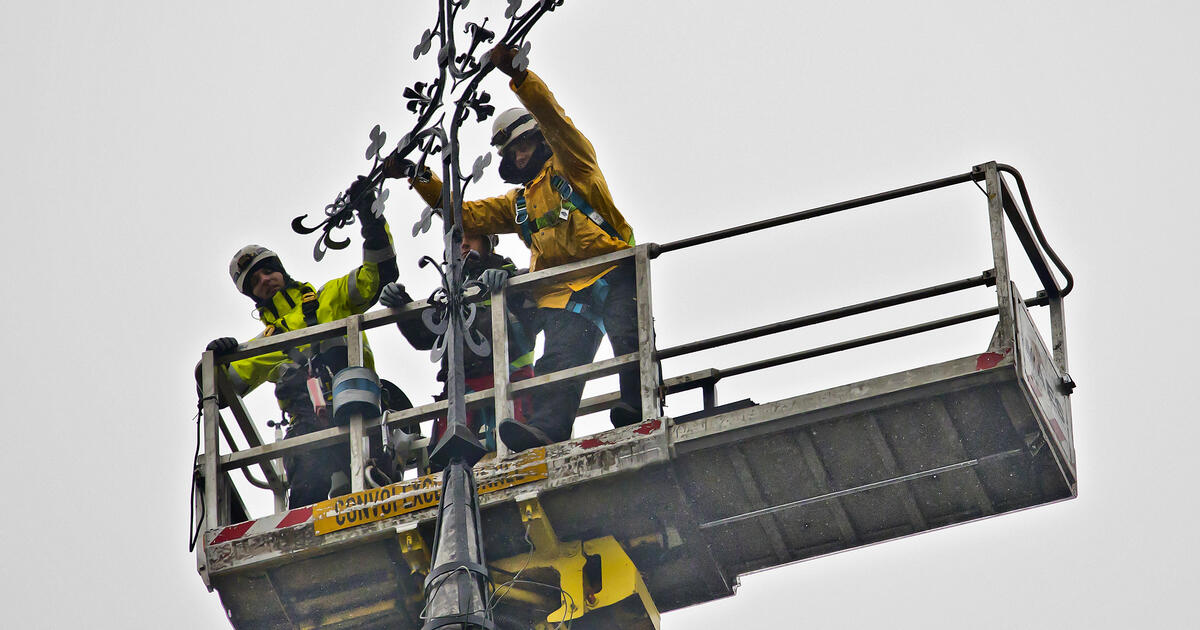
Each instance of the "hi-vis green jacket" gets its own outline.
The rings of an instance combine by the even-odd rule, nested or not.
[[[515,189],[502,196],[463,202],[463,220],[465,233],[469,235],[519,232],[516,216],[516,199],[523,190],[528,220],[534,222],[546,214],[559,213],[563,206],[562,196],[551,184],[552,177],[558,175],[566,179],[622,238],[614,238],[581,212],[570,212],[565,221],[533,232],[530,244],[532,272],[629,248],[633,242],[633,231],[615,205],[599,167],[593,146],[566,115],[544,82],[530,70],[520,85],[509,84],[520,101],[535,118],[554,154],[543,169],[524,189]],[[610,267],[599,272],[589,272],[552,283],[541,284],[531,292],[539,307],[564,308],[573,293],[591,285],[615,267]],[[443,185],[433,176],[429,181],[410,180],[429,205],[438,207]]]
[[[276,293],[269,302],[259,305],[258,314],[267,327],[257,338],[300,329],[319,323],[326,323],[365,312],[376,302],[383,285],[397,278],[394,247],[384,225],[387,242],[380,244],[378,237],[373,247],[364,242],[364,263],[348,274],[325,283],[318,291],[306,283],[293,283]],[[293,400],[301,399],[308,395],[304,385],[308,375],[305,366],[313,351],[312,345],[304,345],[287,353],[279,351],[232,362],[227,373],[235,391],[240,397],[268,380],[276,385],[276,394],[281,408],[286,409]],[[316,350],[333,374],[347,365],[346,336],[318,341]],[[364,332],[362,339],[365,366],[374,368],[373,358]]]

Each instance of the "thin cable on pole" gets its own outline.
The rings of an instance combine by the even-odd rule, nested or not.
[[[529,535],[530,529],[530,525],[527,520],[525,523],[524,540],[529,547],[524,563],[520,569],[514,574],[512,579],[499,586],[496,586],[492,593],[492,596],[502,588],[508,586],[507,590],[493,601],[489,603],[489,610],[494,609],[508,594],[511,590],[511,584],[518,580],[523,571],[527,568],[532,559],[532,555],[534,551],[534,545]]]
[[[205,509],[204,500],[200,501],[201,508],[199,521],[197,521],[195,512],[197,484],[197,477],[201,476],[200,471],[196,465],[200,453],[201,433],[200,423],[201,409],[204,401],[212,397],[200,398],[197,405],[198,411],[193,417],[196,427],[196,445],[194,451],[189,507],[189,552],[193,552],[201,531],[205,516]]]

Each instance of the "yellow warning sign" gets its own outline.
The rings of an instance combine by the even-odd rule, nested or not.
[[[423,510],[438,505],[441,486],[441,474],[435,474],[327,500],[314,505],[313,510],[315,534],[321,535],[403,514]],[[474,471],[479,495],[547,478],[548,474],[544,447],[525,451],[517,458]]]

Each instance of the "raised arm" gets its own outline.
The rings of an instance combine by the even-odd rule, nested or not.
[[[511,191],[505,195],[467,201],[463,201],[463,216],[464,230],[466,234],[486,234],[511,233],[516,231],[514,203],[516,191]],[[428,172],[422,177],[410,177],[409,181],[426,203],[435,208],[440,208],[442,204],[442,181],[435,175]],[[389,177],[402,176],[405,171],[402,166],[387,170]]]
[[[523,105],[534,116],[544,136],[568,175],[588,175],[598,169],[594,147],[586,137],[577,129],[541,78],[527,69],[518,70],[512,63],[517,49],[498,46],[491,50],[491,59],[496,68],[510,77],[510,87]]]

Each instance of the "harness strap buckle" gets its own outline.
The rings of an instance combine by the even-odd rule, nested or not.
[[[528,214],[526,209],[527,203],[523,191],[520,191],[517,196],[514,203],[515,209],[515,221],[517,225],[523,225],[528,219]]]
[[[552,183],[563,198],[568,198],[572,196],[574,192],[571,184],[567,179],[557,175],[552,179]]]

